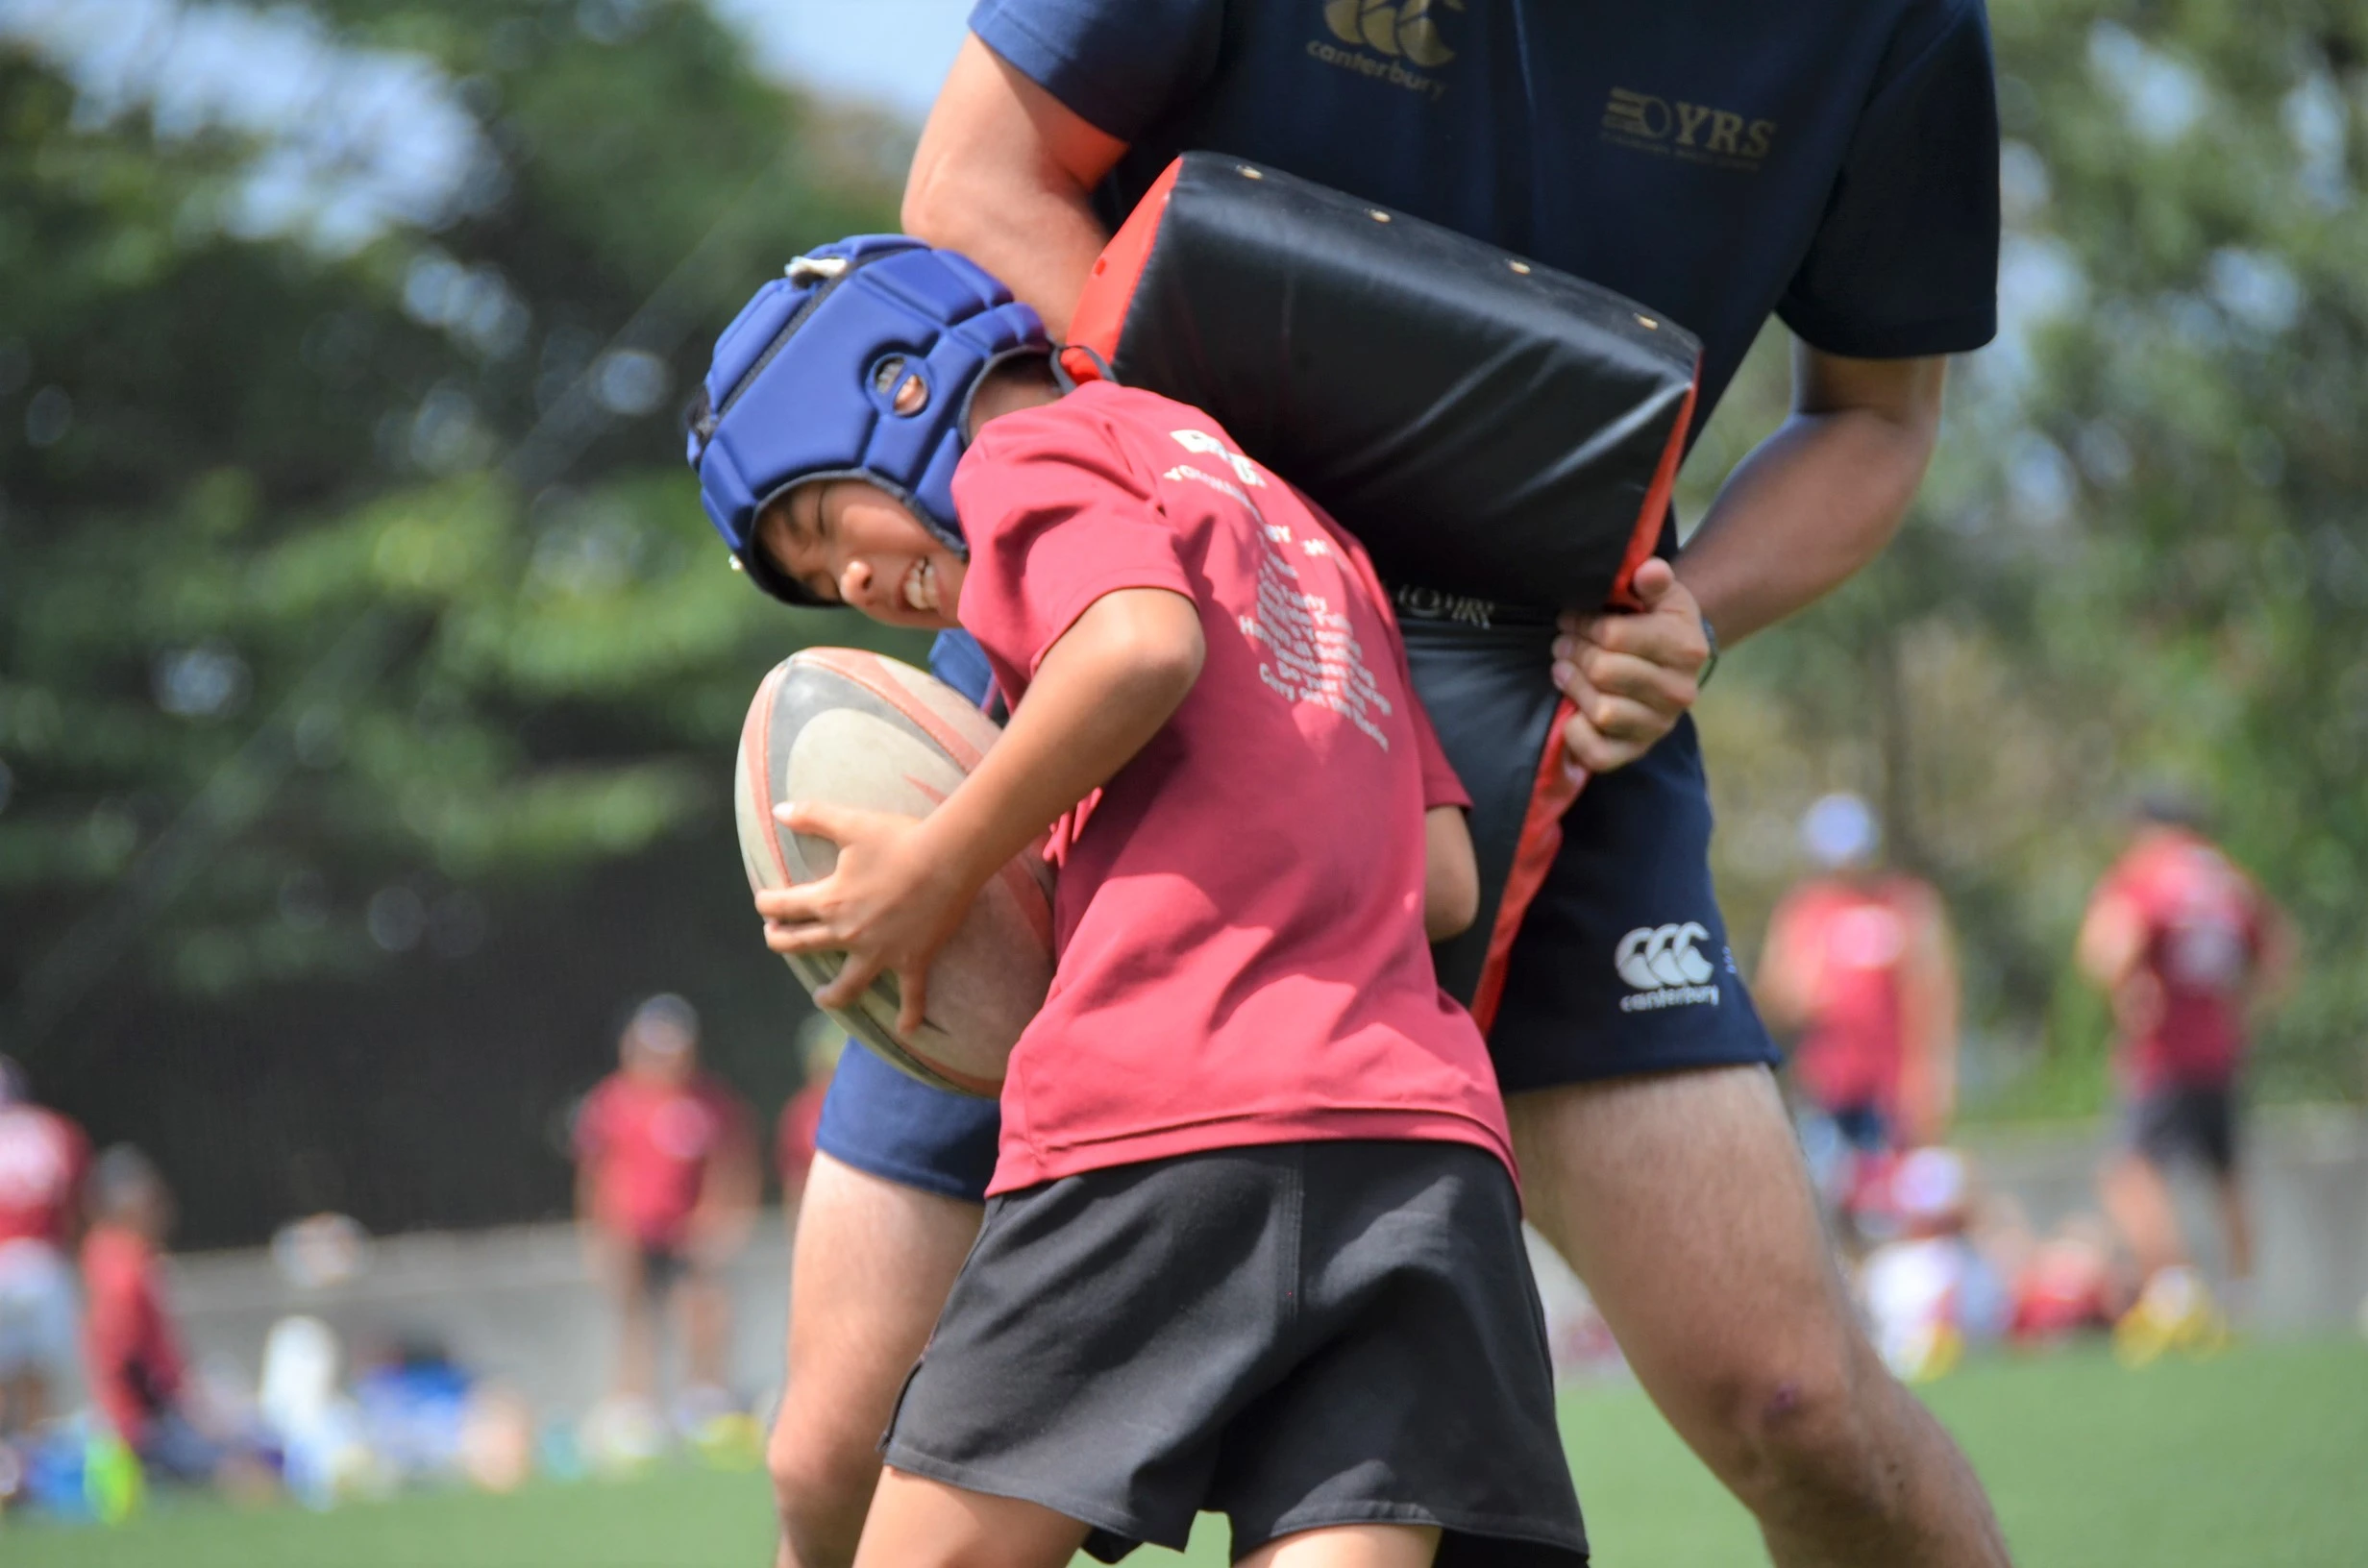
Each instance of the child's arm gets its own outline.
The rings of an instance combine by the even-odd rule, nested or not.
[[[1424,923],[1427,940],[1435,944],[1460,935],[1473,923],[1478,912],[1479,888],[1475,855],[1464,809],[1452,805],[1434,807],[1425,812],[1426,863],[1425,871]]]
[[[842,847],[834,873],[817,882],[758,895],[768,946],[779,953],[845,951],[848,963],[815,997],[825,1007],[847,1008],[883,970],[897,973],[902,997],[898,1031],[910,1036],[925,1017],[927,968],[985,882],[1064,813],[1111,777],[1153,737],[1188,695],[1199,673],[1205,649],[1196,605],[1166,588],[1132,588],[1101,596],[1048,649],[1010,723],[976,770],[932,815],[923,819],[792,802],[776,812],[791,830],[829,838]]]

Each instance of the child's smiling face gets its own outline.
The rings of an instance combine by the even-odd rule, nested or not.
[[[766,508],[758,523],[758,544],[774,566],[825,602],[844,603],[881,623],[922,629],[954,628],[965,563],[887,492],[858,478],[836,478],[801,484]]]

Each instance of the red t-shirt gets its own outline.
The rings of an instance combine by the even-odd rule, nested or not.
[[[177,1406],[184,1379],[184,1359],[153,1248],[136,1232],[110,1226],[94,1227],[82,1249],[82,1267],[86,1297],[86,1350],[95,1398],[124,1441],[136,1449],[141,1445],[150,1420]]]
[[[1837,1112],[1869,1106],[1896,1115],[1905,1050],[1905,972],[1919,922],[1928,919],[1929,891],[1910,878],[1892,878],[1864,882],[1837,878],[1805,883],[1785,897],[1771,920],[1768,944],[1789,966],[1807,1015],[1806,1033],[1791,1056],[1795,1079],[1819,1107]]]
[[[43,1107],[21,1104],[0,1107],[0,1243],[22,1239],[41,1240],[62,1249],[70,1243],[75,1228],[81,1187],[89,1157],[88,1141],[76,1123]]]
[[[2221,1087],[2232,1079],[2245,1046],[2244,1005],[2248,982],[2260,956],[2266,921],[2265,901],[2254,884],[2208,842],[2183,830],[2158,829],[2147,833],[2108,871],[2094,900],[2122,900],[2135,916],[2144,931],[2139,968],[2153,992],[2134,1018],[2126,1017],[2119,1066],[2133,1087],[2141,1090],[2168,1083]]]
[[[1502,1104],[1479,1030],[1439,988],[1422,929],[1425,808],[1468,801],[1412,694],[1401,642],[1371,567],[1355,544],[1289,486],[1243,457],[1208,414],[1140,390],[1093,382],[1058,402],[988,424],[958,467],[952,489],[972,553],[959,611],[1016,705],[1048,648],[1099,597],[1125,588],[1167,588],[1196,603],[1207,649],[1198,681],[1158,735],[1054,833],[1063,867],[1055,896],[1057,970],[1045,1007],[1014,1048],[1004,1090],[999,1164],[989,1191],[1003,1192],[1078,1172],[1210,1149],[1288,1141],[1375,1139],[1468,1142],[1512,1163]]]
[[[585,1100],[576,1129],[578,1158],[593,1166],[593,1215],[602,1226],[650,1246],[674,1247],[684,1241],[712,1162],[733,1139],[747,1137],[746,1113],[728,1088],[703,1074],[679,1090],[619,1070],[601,1083]]]
[[[802,1189],[817,1151],[817,1136],[829,1083],[826,1080],[803,1087],[784,1104],[777,1128],[777,1162],[785,1195]]]

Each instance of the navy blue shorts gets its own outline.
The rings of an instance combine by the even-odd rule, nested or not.
[[[1538,826],[1531,799],[1543,776],[1556,698],[1549,682],[1551,619],[1401,591],[1397,606],[1416,686],[1474,804],[1470,822],[1487,894],[1473,931],[1437,950],[1443,985],[1468,1004],[1485,985],[1494,1003],[1488,1035],[1501,1087],[1510,1093],[1650,1072],[1779,1061],[1735,965],[1708,869],[1712,815],[1696,733],[1690,718],[1638,763],[1590,780],[1561,820],[1561,839],[1522,914],[1492,941],[1501,892]],[[995,1103],[928,1089],[860,1050],[849,1050],[826,1099],[817,1146],[845,1164],[925,1190],[979,1201],[995,1164],[999,1111]],[[984,703],[987,667],[965,633],[946,633],[930,661],[941,676]]]
[[[1517,919],[1500,904],[1542,834],[1532,802],[1559,771],[1555,695],[1547,675],[1555,631],[1551,617],[1401,589],[1396,604],[1416,687],[1473,803],[1470,824],[1484,890],[1481,917],[1465,936],[1437,949],[1442,984],[1483,1017],[1501,1087],[1509,1093],[1655,1071],[1779,1061],[1737,971],[1713,887],[1708,858],[1713,821],[1696,732],[1690,717],[1637,763],[1589,780],[1558,821],[1560,839]]]
[[[1000,1106],[994,1100],[957,1094],[920,1083],[851,1040],[828,1089],[816,1136],[817,1151],[874,1176],[951,1198],[981,1202],[997,1160]]]

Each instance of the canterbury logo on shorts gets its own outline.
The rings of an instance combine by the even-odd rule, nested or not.
[[[1640,1012],[1677,1006],[1719,1003],[1713,964],[1695,945],[1709,937],[1705,926],[1696,920],[1634,928],[1619,941],[1613,957],[1616,972],[1634,991],[1618,1003],[1622,1012]]]

